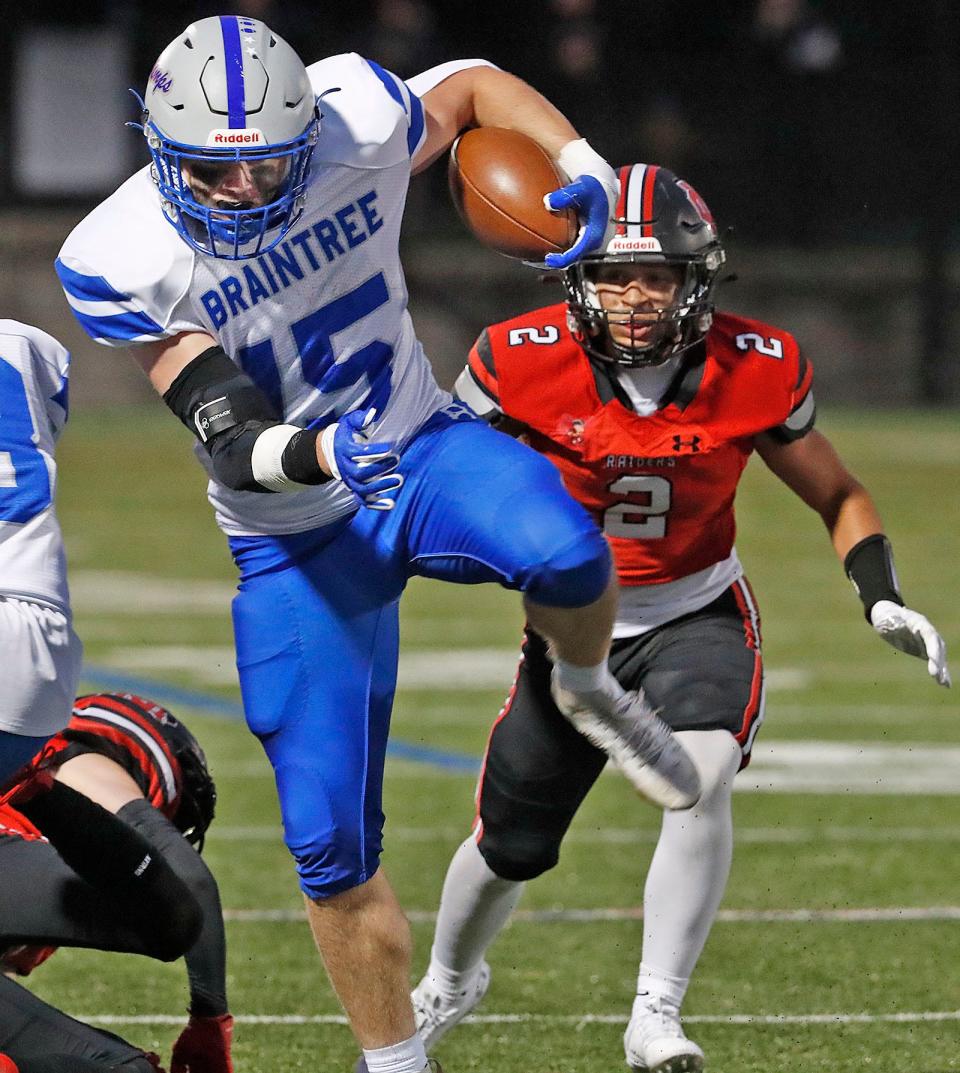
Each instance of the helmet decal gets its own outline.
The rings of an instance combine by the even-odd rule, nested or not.
[[[701,218],[711,229],[716,235],[717,231],[716,222],[707,204],[695,189],[683,180],[677,179],[678,186],[685,191],[691,203]]]
[[[172,86],[172,78],[168,73],[155,66],[151,72],[150,77],[150,81],[156,90],[165,94],[169,92]]]

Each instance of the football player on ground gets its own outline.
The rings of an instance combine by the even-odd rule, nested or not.
[[[942,686],[950,683],[942,638],[924,616],[903,606],[890,547],[872,499],[815,426],[812,370],[790,333],[766,324],[713,310],[713,291],[725,257],[713,219],[697,192],[663,168],[639,164],[621,169],[615,234],[604,250],[564,270],[567,303],[541,308],[483,331],[456,386],[458,397],[495,424],[523,437],[557,466],[568,489],[601,524],[613,548],[620,585],[620,602],[609,666],[625,689],[642,689],[693,758],[700,774],[702,797],[691,812],[666,812],[644,891],[644,939],[635,1000],[624,1040],[627,1062],[634,1070],[667,1073],[701,1070],[704,1054],[682,1031],[679,1010],[724,891],[732,854],[731,794],[735,773],[746,764],[765,707],[759,613],[734,547],[733,501],[740,476],[753,450],[782,481],[820,514],[873,627],[893,646],[926,660],[928,671]],[[481,1001],[491,971],[483,957],[515,906],[525,883],[557,864],[561,839],[607,758],[561,719],[550,693],[551,657],[544,637],[529,627],[515,684],[489,738],[473,834],[457,850],[447,873],[429,968],[414,993],[419,1028],[429,1047]]]
[[[0,971],[28,974],[62,945],[142,954],[165,961],[185,956],[190,991],[189,1022],[174,1045],[170,1073],[230,1073],[232,1021],[226,999],[224,930],[217,883],[198,853],[214,813],[216,793],[202,750],[190,731],[162,706],[130,694],[94,694],[77,698],[69,725],[46,744],[38,775],[19,786],[0,812]],[[103,1034],[65,1017],[21,990],[7,988],[0,997],[0,1049],[27,1072],[34,1061],[62,1052],[71,1056],[70,1073],[119,1065],[116,1046],[104,1046]],[[163,864],[151,883],[117,881],[115,860],[125,854],[128,837]],[[51,818],[50,798],[61,793],[70,796],[71,818],[61,823],[59,806]]]
[[[416,1073],[428,1067],[408,993],[411,938],[408,924],[380,867],[383,765],[396,674],[399,596],[413,573],[460,582],[494,581],[522,591],[530,622],[555,645],[557,691],[568,717],[615,754],[639,790],[668,807],[688,807],[700,792],[693,763],[639,696],[625,693],[605,665],[617,600],[607,542],[584,510],[565,493],[555,469],[536,453],[492,430],[437,386],[410,319],[397,244],[408,182],[470,125],[508,126],[533,136],[572,182],[550,195],[553,208],[574,208],[584,222],[576,243],[554,260],[561,267],[601,244],[617,194],[616,175],[551,105],[525,83],[483,61],[454,61],[405,82],[354,53],[321,60],[308,69],[284,41],[258,20],[224,15],[195,22],[163,51],[148,79],[142,123],[153,161],[79,223],[62,248],[57,268],[69,302],[88,334],[107,346],[130,347],[159,393],[198,438],[197,453],[210,475],[209,497],[242,574],[233,608],[237,658],[246,716],[275,769],[287,845],[295,856],[312,932],[371,1073]]]
[[[62,538],[54,507],[56,479],[55,443],[67,419],[69,354],[57,341],[39,329],[10,320],[0,320],[0,577],[0,648],[4,656],[4,672],[0,679],[0,790],[52,735],[66,725],[79,676],[83,648],[73,630]]]
[[[76,1020],[45,1002],[7,976],[0,973],[0,1049],[8,1039],[11,1053],[0,1052],[0,1073],[130,1073],[164,1073],[157,1055],[140,1050],[118,1036]]]

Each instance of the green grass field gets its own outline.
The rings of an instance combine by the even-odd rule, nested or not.
[[[735,796],[739,838],[727,897],[685,1004],[689,1034],[706,1049],[710,1073],[849,1073],[864,1070],[960,1071],[960,911],[960,797],[951,795],[960,739],[957,693],[936,688],[920,662],[894,652],[868,628],[817,519],[754,461],[742,484],[738,546],[764,612],[765,654],[772,681],[760,743],[771,755],[802,756],[804,742],[875,747],[866,783],[856,749],[824,785]],[[204,499],[202,474],[189,455],[189,436],[159,407],[75,416],[62,442],[59,505],[73,572],[77,621],[90,664],[237,701],[230,656],[229,593],[234,571]],[[592,1073],[623,1068],[620,1038],[632,996],[642,931],[635,916],[658,816],[612,777],[602,779],[578,818],[558,869],[528,888],[520,915],[493,950],[493,983],[478,1020],[465,1024],[437,1049],[448,1073]],[[356,1051],[312,949],[290,860],[281,842],[270,772],[258,745],[240,723],[177,705],[206,748],[221,793],[206,852],[228,909],[229,975],[238,1073],[347,1073]],[[960,448],[955,415],[826,413],[820,421],[855,471],[875,492],[894,544],[904,592],[960,652],[958,521]],[[450,665],[450,650],[491,649],[500,661],[518,641],[521,623],[516,596],[496,590],[413,583],[403,604],[403,650],[419,667],[398,694],[393,735],[397,741],[478,757],[508,683],[510,669],[459,689],[443,688],[428,675]],[[434,765],[392,758],[387,777],[387,868],[415,925],[417,973],[425,964],[443,871],[472,817],[473,777]],[[77,1015],[99,1019],[139,1045],[165,1053],[179,1031],[187,996],[182,965],[157,965],[138,958],[64,950],[30,981],[41,995]],[[908,768],[907,792],[893,794],[900,759]],[[569,920],[568,910],[625,910]]]

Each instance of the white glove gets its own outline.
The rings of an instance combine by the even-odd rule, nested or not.
[[[944,640],[926,617],[917,612],[888,600],[880,600],[871,607],[870,619],[875,629],[885,641],[901,651],[920,658],[926,658],[928,673],[941,685],[948,687],[952,684],[946,660],[946,648]]]

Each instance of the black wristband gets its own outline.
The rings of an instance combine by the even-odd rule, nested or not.
[[[858,542],[845,556],[844,568],[864,606],[865,616],[869,623],[871,608],[880,600],[888,600],[902,606],[904,602],[901,596],[890,543],[884,534],[877,533],[869,536]]]
[[[282,451],[281,464],[285,475],[297,483],[308,485],[318,485],[333,480],[332,475],[324,472],[320,466],[317,455],[317,444],[320,434],[319,430],[312,429],[299,431],[293,435]]]

